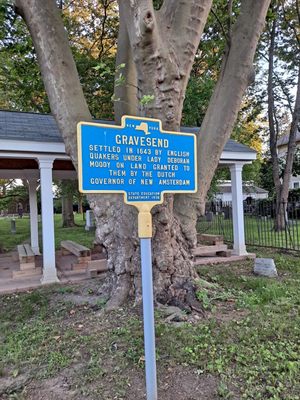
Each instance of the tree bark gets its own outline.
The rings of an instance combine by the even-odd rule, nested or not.
[[[116,61],[116,81],[117,83],[121,73],[125,80],[123,84],[115,84],[114,92],[115,96],[114,110],[116,123],[120,124],[122,115],[137,115],[138,111],[137,78],[135,65],[133,61],[126,23],[122,18],[119,23],[118,45]]]

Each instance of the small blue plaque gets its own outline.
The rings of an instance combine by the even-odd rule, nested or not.
[[[121,126],[82,122],[78,123],[78,155],[79,177],[79,190],[83,193],[125,193],[125,203],[139,203],[143,202],[158,203],[163,202],[163,193],[189,193],[197,191],[197,179],[196,168],[197,164],[196,151],[196,138],[194,134],[162,131],[161,120],[123,116]]]

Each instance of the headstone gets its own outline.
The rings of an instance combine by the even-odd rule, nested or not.
[[[207,211],[206,218],[207,223],[208,222],[212,222],[213,220],[213,212],[209,211],[208,213]]]
[[[269,277],[273,278],[278,276],[277,270],[273,259],[269,258],[256,258],[255,260],[254,269],[254,273],[258,275]]]
[[[16,223],[15,219],[12,219],[11,222],[11,232],[12,234],[16,234]]]
[[[229,206],[225,206],[223,210],[224,214],[224,219],[230,219],[231,213],[230,207]]]
[[[95,218],[92,210],[87,210],[86,213],[86,221],[85,230],[88,231],[93,230],[95,227]]]

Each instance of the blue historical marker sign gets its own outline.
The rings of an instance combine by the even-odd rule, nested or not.
[[[196,192],[197,188],[196,165],[196,137],[192,134],[162,131],[161,120],[123,116],[121,126],[82,122],[78,123],[78,153],[79,175],[79,190],[84,193],[125,193],[125,203],[138,203],[142,202],[159,203],[163,201],[163,193],[179,193]]]

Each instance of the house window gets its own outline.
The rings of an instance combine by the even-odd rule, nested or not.
[[[294,182],[293,185],[294,189],[299,189],[300,185],[299,186],[299,182]]]

